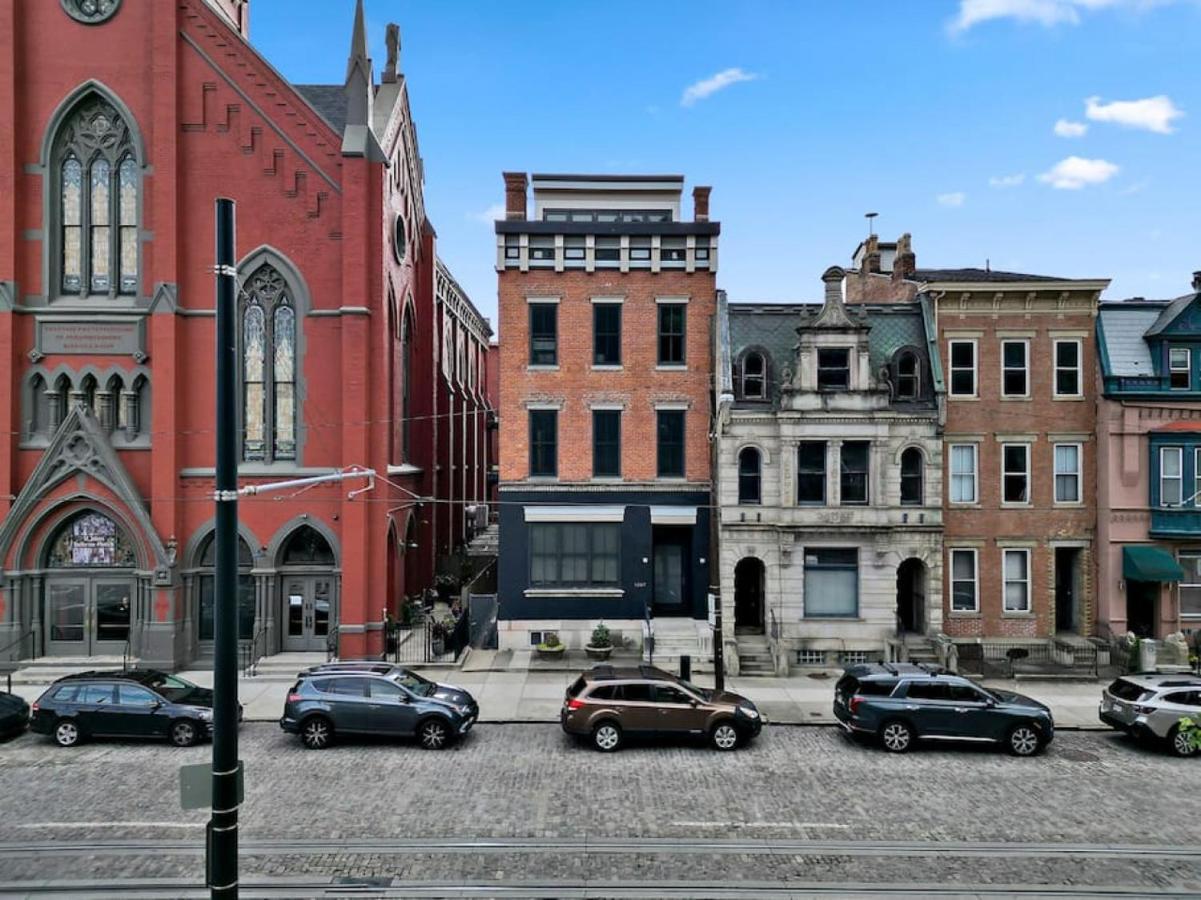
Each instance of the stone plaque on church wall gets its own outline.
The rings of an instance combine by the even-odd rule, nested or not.
[[[98,320],[94,319],[69,320],[55,319],[38,319],[36,330],[35,346],[29,356],[35,360],[51,354],[130,356],[140,362],[145,360],[144,324],[141,319]]]

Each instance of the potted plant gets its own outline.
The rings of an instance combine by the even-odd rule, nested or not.
[[[454,630],[455,620],[451,618],[446,618],[441,620],[431,622],[429,626],[432,652],[434,656],[441,656],[446,651],[446,640]]]
[[[603,661],[608,659],[613,649],[612,637],[610,631],[604,623],[600,622],[593,630],[589,644],[584,649],[591,660]]]
[[[555,632],[546,632],[542,642],[536,646],[539,658],[554,659],[562,658],[566,648]]]
[[[458,592],[460,586],[458,578],[454,575],[450,573],[443,573],[435,576],[435,585],[440,599],[448,603],[452,595]]]

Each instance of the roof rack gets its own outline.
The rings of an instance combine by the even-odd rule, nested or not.
[[[943,667],[922,662],[915,662],[914,664],[916,668],[932,676],[936,676],[944,673]]]
[[[892,663],[888,662],[882,662],[881,665],[882,668],[891,675],[897,675],[898,671]]]

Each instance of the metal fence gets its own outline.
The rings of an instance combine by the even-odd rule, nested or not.
[[[478,649],[498,649],[497,619],[498,605],[498,595],[494,594],[468,594],[469,646]]]

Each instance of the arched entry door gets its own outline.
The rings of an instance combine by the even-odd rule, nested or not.
[[[285,651],[324,651],[331,627],[336,625],[334,555],[325,537],[308,525],[299,527],[286,541],[281,552],[280,563],[281,570],[282,630],[281,649]]]
[[[49,543],[44,560],[47,571],[43,596],[46,654],[68,656],[123,655],[133,622],[136,581],[133,571],[137,563],[133,545],[119,525],[106,515],[93,511],[84,511],[73,516],[59,527]]]
[[[925,567],[920,559],[910,558],[902,562],[897,571],[897,619],[899,629],[904,632],[921,633],[925,632],[925,608],[926,578]]]
[[[195,615],[197,641],[202,651],[209,652],[214,638],[216,607],[215,576],[215,531],[202,543],[197,563],[201,570],[197,577],[197,603]],[[251,572],[253,561],[251,549],[239,535],[238,545],[237,608],[239,640],[248,640],[254,637],[255,611],[255,589],[254,578]]]
[[[735,631],[743,633],[763,633],[765,622],[765,590],[764,565],[759,559],[748,557],[739,561],[735,568]]]

